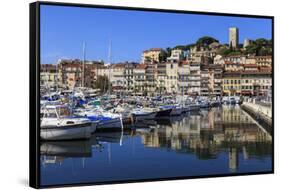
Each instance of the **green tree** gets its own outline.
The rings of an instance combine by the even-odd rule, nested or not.
[[[185,45],[178,45],[173,48],[174,49],[179,49],[185,51],[187,50],[187,46]]]
[[[208,36],[204,36],[200,38],[199,38],[196,43],[197,46],[202,47],[206,47],[210,45],[211,43],[215,42],[219,42],[218,40],[212,37]]]
[[[145,62],[151,62],[151,58],[148,56],[145,57]]]
[[[165,51],[167,52],[167,57],[170,57],[171,55],[171,50],[173,50],[169,47],[167,47]]]
[[[263,38],[258,38],[260,39],[257,39],[251,44],[247,46],[244,52],[244,54],[248,54],[263,55],[272,55],[272,40],[268,40]]]
[[[109,87],[109,80],[107,76],[98,76],[96,81],[94,83],[95,88],[96,88],[100,89],[101,93],[104,93],[108,91]]]
[[[167,51],[164,50],[163,49],[159,55],[159,62],[162,62],[167,60],[168,55]]]
[[[228,48],[224,46],[220,48],[217,50],[217,52],[218,54],[223,55],[227,55],[231,53],[231,49]]]

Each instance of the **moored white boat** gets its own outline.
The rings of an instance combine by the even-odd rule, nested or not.
[[[92,121],[97,123],[97,129],[121,129],[123,124],[122,122],[122,118],[121,114],[116,114],[100,110],[96,110],[92,109],[93,110],[89,110],[81,111],[78,113],[75,114],[77,115],[86,117]]]
[[[96,124],[92,123],[89,119],[72,116],[70,111],[67,106],[61,105],[48,105],[50,106],[46,106],[42,109],[43,115],[43,116],[41,120],[40,131],[40,137],[44,140],[64,140],[85,139],[90,138],[92,132],[94,132],[96,128]]]

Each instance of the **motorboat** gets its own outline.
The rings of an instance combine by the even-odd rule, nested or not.
[[[79,110],[81,111],[75,113],[76,115],[85,117],[92,121],[93,122],[97,122],[97,128],[98,130],[111,129],[121,129],[123,126],[122,118],[121,114],[119,114],[111,113],[111,112],[100,109],[87,109],[83,110]]]
[[[40,135],[41,139],[46,140],[67,140],[82,139],[86,139],[90,138],[92,132],[96,131],[97,124],[90,121],[89,119],[72,115],[72,114],[68,106],[64,105],[48,105],[43,107],[41,111],[42,116],[41,120],[40,131]]]

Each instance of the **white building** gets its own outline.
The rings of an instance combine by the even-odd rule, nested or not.
[[[178,74],[178,63],[173,63],[167,62],[166,65],[166,74],[167,72],[166,79],[166,88],[168,93],[176,93],[178,90],[177,82]]]
[[[188,94],[188,77],[190,73],[190,69],[189,65],[187,61],[185,61],[181,63],[178,68],[178,89],[181,94]]]
[[[184,59],[184,51],[180,49],[173,49],[171,52],[171,56],[167,58],[167,61],[170,62],[178,62]]]

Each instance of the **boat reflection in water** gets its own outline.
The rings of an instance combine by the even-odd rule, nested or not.
[[[90,141],[46,141],[48,142],[43,142],[40,147],[40,149],[41,155],[52,156],[71,157],[91,157],[91,146]]]
[[[165,117],[155,120],[144,121],[139,121],[134,125],[134,129],[130,131],[122,131],[111,133],[106,132],[102,133],[95,133],[88,143],[91,145],[85,147],[81,145],[81,149],[68,142],[64,145],[57,144],[52,148],[48,145],[41,146],[42,157],[46,154],[50,155],[69,156],[74,160],[80,150],[86,154],[80,156],[86,158],[85,168],[77,167],[75,175],[69,171],[72,165],[69,159],[62,160],[60,165],[56,167],[46,166],[41,168],[42,184],[61,184],[114,181],[119,180],[161,178],[183,176],[190,176],[238,173],[264,172],[272,170],[272,138],[270,132],[260,125],[238,106],[233,106],[229,105],[221,108],[213,108],[210,110],[202,110],[198,112],[191,112],[182,116],[172,117]]]

